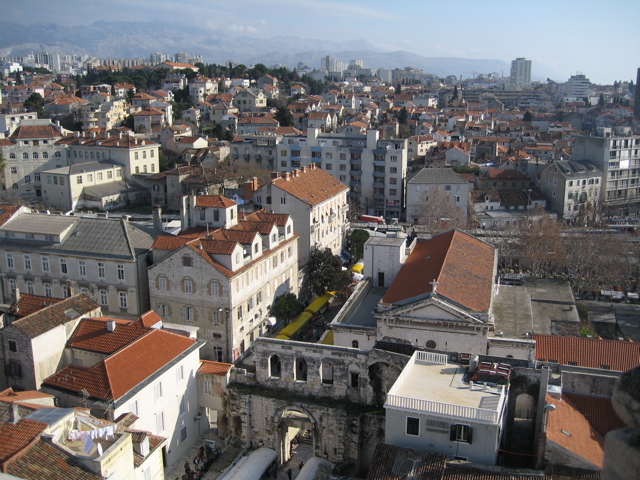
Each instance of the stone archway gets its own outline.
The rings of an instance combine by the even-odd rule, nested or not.
[[[296,441],[300,441],[307,438],[307,432],[309,432],[313,447],[313,451],[316,456],[320,456],[318,450],[320,443],[319,438],[318,422],[312,413],[305,408],[298,405],[287,405],[277,410],[273,417],[273,422],[276,427],[276,443],[279,456],[279,463],[284,463],[290,458],[292,450],[292,442]]]

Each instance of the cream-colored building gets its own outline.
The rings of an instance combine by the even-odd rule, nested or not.
[[[206,195],[183,197],[181,212],[183,233],[175,237],[158,237],[153,247],[154,263],[149,269],[149,289],[152,308],[163,318],[174,323],[198,327],[199,338],[207,341],[202,353],[203,358],[218,361],[235,361],[242,357],[255,339],[265,334],[273,324],[270,318],[270,309],[275,297],[287,293],[298,294],[298,236],[294,232],[294,222],[288,214],[272,214],[260,211],[238,219],[237,203],[223,197]]]
[[[277,213],[286,213],[291,215],[296,233],[300,235],[299,246],[299,257],[300,265],[307,265],[311,252],[328,248],[335,254],[340,254],[349,228],[348,214],[349,208],[347,197],[349,188],[327,172],[311,164],[308,168],[304,166],[291,172],[285,172],[282,177],[274,173],[274,178],[254,191],[253,200],[255,205]]]
[[[264,108],[267,106],[265,93],[260,90],[246,88],[235,95],[233,99],[233,103],[241,112]]]
[[[28,213],[22,213],[0,227],[0,279],[2,283],[2,296],[5,302],[10,299],[17,288],[26,293],[50,297],[65,298],[71,296],[74,291],[87,294],[101,305],[104,312],[130,318],[137,316],[149,309],[147,271],[147,256],[157,232],[134,225],[125,219],[96,218]]]

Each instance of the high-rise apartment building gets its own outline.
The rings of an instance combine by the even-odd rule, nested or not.
[[[524,87],[528,87],[531,82],[531,60],[521,57],[511,61],[511,68],[510,77],[511,83],[517,86]]]
[[[582,99],[590,96],[591,92],[591,82],[585,75],[581,74],[577,74],[570,77],[566,84],[566,88],[567,96],[572,97],[578,99]]]

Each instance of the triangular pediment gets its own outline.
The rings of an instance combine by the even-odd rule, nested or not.
[[[429,297],[405,305],[397,306],[391,306],[391,308],[382,312],[377,313],[375,317],[382,318],[396,317],[400,318],[430,321],[430,320],[437,321],[448,320],[453,322],[474,323],[484,323],[473,315],[459,307],[448,302],[444,299],[439,297]]]

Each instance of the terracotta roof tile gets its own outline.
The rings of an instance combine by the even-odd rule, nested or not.
[[[640,365],[640,344],[626,341],[610,340],[539,334],[533,334],[532,338],[536,343],[536,359],[540,361],[555,362],[565,365],[576,365],[582,367],[601,369],[603,365],[614,371],[625,371]]]
[[[182,236],[160,236],[155,239],[151,249],[158,250],[168,250],[172,251],[177,249],[183,246],[191,240]]]
[[[19,300],[11,305],[8,312],[11,315],[22,317],[30,315],[48,306],[62,301],[64,299],[42,296],[34,295],[23,293],[21,293]]]
[[[21,207],[14,205],[4,204],[0,204],[0,226],[7,222],[17,211]]]
[[[197,373],[206,374],[212,374],[214,375],[223,376],[227,374],[233,365],[227,363],[217,362],[205,360],[201,360],[201,365]]]
[[[19,125],[9,137],[11,139],[35,139],[44,138],[42,139],[58,138],[63,137],[52,125]]]
[[[92,397],[114,402],[195,344],[197,340],[158,329],[151,329],[146,333],[107,358],[89,368],[76,365],[70,365],[44,380],[43,384],[56,389],[63,389],[79,393],[84,387]],[[133,364],[136,368],[132,369]]]
[[[496,252],[495,248],[459,230],[452,230],[436,236],[427,241],[418,243],[397,275],[395,280],[383,298],[384,303],[396,303],[423,296],[432,292],[431,282],[435,279],[437,283],[437,293],[473,311],[486,312],[490,309],[493,287],[493,281]]]
[[[555,405],[556,409],[548,414],[547,439],[583,458],[597,467],[602,468],[604,461],[604,437],[594,428],[566,395],[562,395],[561,400],[547,394],[545,403]]]
[[[100,308],[96,302],[86,295],[81,293],[44,308],[28,316],[15,321],[9,327],[15,328],[30,338],[34,338],[58,326],[66,324],[66,323]]]
[[[196,207],[204,207],[225,208],[232,207],[238,204],[234,201],[222,196],[212,195],[200,195],[196,197]]]
[[[285,177],[281,177],[271,180],[272,184],[300,200],[312,206],[315,206],[348,190],[348,186],[335,179],[333,176],[318,168],[314,164],[310,167],[293,171]]]
[[[133,322],[119,319],[114,319],[107,317],[101,317],[97,318],[86,318],[80,321],[76,329],[66,345],[70,348],[79,349],[104,354],[111,354],[148,332],[149,328],[145,327],[141,320]],[[115,320],[115,329],[111,332],[107,330],[107,322]]]
[[[38,440],[22,455],[17,458],[6,463],[6,473],[22,478],[26,478],[34,480],[103,480],[102,476],[94,473],[81,467],[74,456],[68,455],[56,447],[42,440]]]
[[[21,418],[16,424],[8,423],[0,426],[0,463],[4,463],[11,457],[24,448],[37,438],[49,425],[45,423]]]
[[[570,394],[566,394],[567,396],[587,419],[592,426],[604,437],[609,431],[627,427],[624,423],[618,416],[613,408],[610,398],[606,398],[583,395]]]

